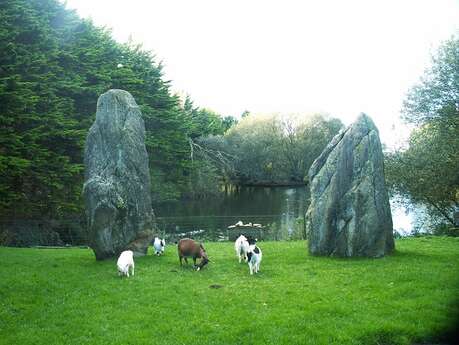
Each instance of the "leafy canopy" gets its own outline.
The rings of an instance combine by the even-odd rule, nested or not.
[[[389,184],[394,192],[407,198],[411,203],[424,205],[428,208],[431,218],[445,220],[453,224],[453,213],[459,209],[459,40],[453,37],[439,48],[437,55],[433,58],[432,67],[427,70],[420,83],[411,89],[404,104],[403,117],[406,121],[416,126],[410,137],[407,149],[387,154],[386,165],[386,176]]]
[[[82,19],[56,0],[11,0],[0,1],[0,216],[14,218],[61,218],[71,213],[82,213],[81,191],[83,180],[83,153],[86,134],[94,120],[97,99],[101,93],[113,88],[125,89],[131,93],[141,107],[146,127],[146,144],[150,160],[152,179],[152,194],[155,201],[179,197],[187,191],[194,167],[191,161],[189,139],[209,134],[221,134],[228,128],[228,124],[212,111],[193,107],[191,112],[184,108],[179,98],[171,93],[169,82],[163,80],[161,64],[156,63],[154,54],[131,42],[122,45],[113,40],[108,30],[94,26],[91,21]]]

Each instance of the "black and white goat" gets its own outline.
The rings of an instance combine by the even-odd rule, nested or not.
[[[155,255],[159,256],[164,254],[165,246],[165,240],[157,237],[155,237],[153,244],[153,246],[155,251]]]
[[[250,274],[253,275],[253,273],[258,273],[259,271],[260,265],[262,258],[262,252],[260,248],[254,244],[251,244],[247,253],[248,262]]]

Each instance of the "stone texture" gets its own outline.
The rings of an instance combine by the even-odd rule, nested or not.
[[[323,255],[349,257],[354,256],[380,257],[393,251],[394,247],[392,217],[384,177],[383,155],[378,131],[373,122],[367,115],[361,114],[356,122],[335,136],[319,157],[314,162],[309,171],[309,176],[311,195],[311,202],[307,214],[307,226],[309,241],[309,252],[313,255]]]
[[[124,250],[132,250],[135,255],[144,255],[153,237],[153,214],[151,206],[149,165],[145,144],[145,128],[141,113],[134,99],[128,92],[121,90],[110,90],[100,96],[97,103],[96,119],[89,131],[86,142],[84,162],[85,166],[85,181],[83,189],[89,233],[90,245],[94,252],[97,260],[118,256]]]

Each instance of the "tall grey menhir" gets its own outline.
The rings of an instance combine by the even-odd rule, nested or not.
[[[128,249],[133,251],[135,255],[144,255],[153,237],[153,215],[151,205],[149,164],[145,143],[145,127],[139,108],[134,99],[128,92],[121,90],[110,90],[100,96],[97,103],[96,119],[89,131],[86,142],[84,162],[85,166],[85,181],[83,190],[89,234],[90,245],[94,252],[97,260],[118,256],[123,251]]]
[[[311,194],[311,203],[307,213],[309,240],[309,250],[311,254],[348,257],[355,256],[380,257],[394,250],[393,228],[391,212],[384,177],[383,155],[378,131],[371,118],[362,113],[356,122],[343,131],[336,135],[309,169],[309,178]]]

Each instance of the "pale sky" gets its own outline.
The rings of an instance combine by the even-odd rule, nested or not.
[[[239,116],[245,109],[255,113],[280,113],[327,112],[348,124],[362,111],[371,116],[380,130],[382,142],[391,146],[396,145],[406,132],[398,121],[400,109],[407,90],[419,80],[440,42],[459,32],[459,0],[382,0],[343,1],[319,0],[314,1],[220,0],[133,0],[129,1],[107,0],[67,0],[68,7],[75,9],[81,17],[91,17],[96,25],[111,27],[115,39],[123,43],[130,36],[147,49],[152,50],[164,65],[165,79],[171,80],[173,91],[189,94],[197,106],[209,108],[223,115]]]

